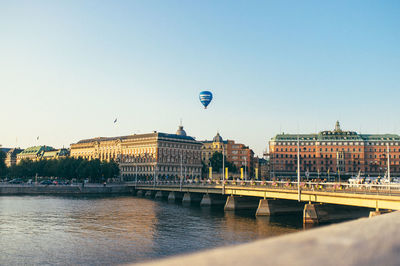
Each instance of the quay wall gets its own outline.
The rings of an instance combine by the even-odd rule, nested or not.
[[[0,196],[9,195],[50,195],[48,194],[57,195],[85,195],[108,194],[123,194],[132,193],[133,188],[124,185],[100,186],[87,186],[83,187],[81,186],[44,186],[20,186],[16,185],[14,186],[0,186]]]

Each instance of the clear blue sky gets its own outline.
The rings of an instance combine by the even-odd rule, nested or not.
[[[188,134],[200,139],[210,139],[219,131],[222,136],[248,145],[260,156],[271,137],[282,131],[290,133],[302,132],[309,133],[333,128],[336,120],[341,120],[342,128],[367,133],[399,133],[400,59],[400,1],[181,1],[164,0],[120,1],[50,1],[0,1],[0,86],[1,90],[0,141],[3,147],[28,146],[43,144],[59,147],[66,146],[83,138],[152,132],[175,132],[181,118]],[[204,88],[214,92],[214,100],[207,110],[202,109],[197,95]],[[112,123],[116,116],[118,120],[117,126]]]

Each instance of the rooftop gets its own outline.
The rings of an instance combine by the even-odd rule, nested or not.
[[[337,120],[334,130],[330,131],[322,131],[318,133],[310,134],[278,134],[270,140],[275,141],[297,141],[297,139],[304,141],[364,141],[391,141],[389,140],[396,141],[400,141],[400,136],[395,134],[359,134],[353,131],[345,131],[341,130],[339,122]]]
[[[24,150],[19,154],[23,155],[32,154],[37,154],[41,152],[47,151],[51,151],[55,149],[54,148],[49,146],[32,146],[34,147],[30,147]]]
[[[88,139],[81,140],[76,143],[78,144],[85,143],[89,143],[97,141],[101,142],[102,141],[108,141],[119,140],[121,141],[133,139],[147,138],[151,137],[160,139],[165,138],[175,139],[180,140],[185,140],[194,141],[196,140],[192,137],[184,135],[171,134],[158,132],[152,132],[154,133],[137,134],[124,136],[112,137],[100,137]]]

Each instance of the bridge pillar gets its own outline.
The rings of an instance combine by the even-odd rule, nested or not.
[[[382,214],[382,212],[380,211],[371,211],[369,214],[369,218],[376,216],[378,216]]]
[[[304,206],[303,219],[303,224],[319,224],[320,220],[320,218],[318,215],[317,207],[315,207],[319,205],[311,204],[307,204]]]
[[[173,203],[182,201],[183,195],[183,193],[179,192],[170,192],[168,196],[168,201],[169,203]]]
[[[145,193],[145,197],[148,198],[153,198],[155,194],[155,191],[153,190],[149,190]]]
[[[136,194],[138,198],[139,197],[143,197],[145,192],[142,190],[138,190]]]
[[[246,197],[234,196],[228,196],[226,200],[225,206],[224,209],[226,211],[243,210],[256,209],[257,207],[257,198]]]
[[[182,204],[187,205],[195,204],[199,204],[201,202],[203,195],[199,193],[192,193],[186,192],[188,193],[185,193],[182,200]]]
[[[316,203],[314,204],[307,204],[304,206],[303,219],[303,224],[317,224],[326,222],[330,222],[344,220],[359,218],[363,217],[367,217],[371,209],[352,206],[337,205],[331,204],[320,204]]]
[[[301,213],[304,207],[304,203],[300,203],[296,201],[286,200],[263,199],[262,199],[260,199],[256,213],[256,216],[266,216],[284,214],[296,212]]]
[[[169,195],[170,194],[166,191],[157,191],[156,195],[155,193],[155,198],[156,200],[160,200],[167,199]]]
[[[220,194],[210,194],[206,193],[208,194],[204,194],[201,201],[200,206],[204,207],[208,207],[212,206],[221,205],[221,206],[225,204],[226,202],[226,200],[224,196]]]

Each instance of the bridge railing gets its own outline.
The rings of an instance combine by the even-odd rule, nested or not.
[[[232,180],[205,180],[201,181],[187,180],[181,182],[172,180],[173,181],[138,181],[137,185],[144,184],[142,185],[162,186],[203,187],[213,187],[220,188],[223,186],[236,187],[240,188],[243,187],[259,189],[262,188],[276,189],[293,190],[298,190],[297,183],[296,181],[246,181],[242,180],[238,181]],[[352,184],[344,182],[315,182],[304,181],[300,182],[300,191],[318,191],[323,192],[344,193],[367,194],[390,195],[400,195],[400,184]]]

